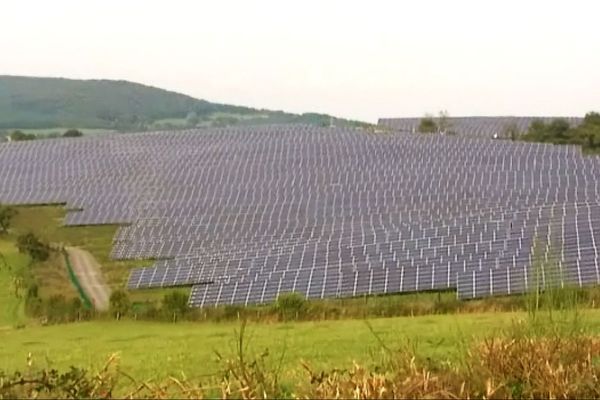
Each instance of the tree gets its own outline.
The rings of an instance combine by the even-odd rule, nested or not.
[[[15,209],[11,207],[2,205],[0,203],[0,233],[6,233],[10,227],[11,222],[13,218],[17,213]]]
[[[36,136],[32,134],[27,134],[19,130],[14,130],[9,137],[11,141],[22,141],[35,140]]]
[[[193,111],[189,113],[188,114],[186,118],[186,125],[189,127],[195,127],[197,126],[199,122],[199,118],[196,112]]]
[[[131,302],[128,293],[124,290],[120,289],[112,292],[109,301],[109,305],[111,313],[113,313],[118,320],[123,316],[124,316],[128,313],[131,307]]]
[[[29,233],[18,236],[16,244],[17,248],[20,252],[24,254],[28,254],[34,261],[44,261],[48,259],[50,254],[50,250],[49,246],[45,244],[40,240],[32,233]]]
[[[585,117],[582,123],[578,126],[572,129],[569,134],[571,141],[580,144],[586,148],[596,150],[600,145],[600,114],[595,112],[589,112]]]
[[[421,119],[420,122],[418,129],[420,133],[433,133],[437,131],[438,129],[437,125],[434,119],[431,115],[427,115]]]
[[[70,138],[79,137],[83,136],[83,133],[80,131],[76,129],[70,129],[66,131],[62,136],[66,138]]]
[[[562,118],[558,118],[553,120],[548,126],[548,134],[551,138],[551,141],[558,144],[567,143],[569,142],[569,137],[568,133],[570,129],[570,125],[568,121]]]
[[[188,295],[180,291],[175,291],[165,295],[162,302],[162,307],[165,312],[169,317],[173,316],[175,318],[179,317],[185,314],[188,310]]]
[[[586,125],[592,125],[599,126],[600,128],[600,113],[596,112],[590,112],[585,115],[583,124]]]
[[[568,121],[561,118],[555,119],[548,123],[541,120],[536,120],[531,123],[527,132],[521,138],[527,141],[544,142],[556,144],[569,144],[580,145],[584,151],[590,151],[597,153],[600,149],[600,113],[595,112],[591,112],[586,115],[581,124],[577,126],[571,127]]]
[[[505,138],[509,138],[510,140],[514,141],[518,139],[521,133],[516,122],[510,122],[504,126],[504,130],[503,135]]]
[[[572,137],[569,123],[564,119],[554,119],[549,124],[541,120],[537,119],[531,123],[527,132],[522,138],[529,141],[546,142],[557,144],[563,144],[572,143]]]
[[[438,117],[438,128],[441,133],[447,133],[451,127],[451,124],[448,111],[447,110],[443,110],[439,112]]]

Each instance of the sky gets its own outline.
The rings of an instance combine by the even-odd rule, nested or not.
[[[216,102],[296,112],[319,112],[374,122],[380,117],[411,117],[446,110],[452,115],[521,115],[578,116],[600,108],[600,1],[427,0],[365,1],[310,0],[220,1],[55,0],[51,1],[0,0],[0,74],[96,79],[125,79],[171,90]]]

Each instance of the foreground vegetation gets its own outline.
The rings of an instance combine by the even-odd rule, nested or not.
[[[243,321],[237,324],[164,324],[132,322],[87,323],[0,332],[0,338],[5,345],[0,354],[0,396],[29,397],[33,395],[73,398],[87,397],[190,398],[214,397],[233,398],[466,398],[588,398],[600,396],[597,380],[600,376],[600,313],[558,308],[554,311],[544,310],[533,313],[427,317],[247,326]]]

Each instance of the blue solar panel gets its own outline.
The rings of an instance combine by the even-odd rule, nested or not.
[[[447,289],[456,289],[459,297],[464,299],[524,292],[532,288],[533,247],[538,241],[544,244],[543,258],[551,251],[562,272],[558,279],[549,279],[550,284],[598,285],[598,244],[600,240],[600,162],[597,157],[584,157],[576,147],[470,138],[501,126],[500,121],[453,121],[466,126],[464,136],[373,134],[357,129],[320,128],[300,125],[281,125],[119,135],[0,145],[0,202],[13,204],[66,203],[69,210],[65,225],[122,224],[114,237],[112,257],[116,259],[158,258],[152,267],[132,270],[127,284],[130,289],[192,285],[191,306],[272,302],[281,292],[296,291],[310,299]],[[531,123],[526,118],[517,123]]]

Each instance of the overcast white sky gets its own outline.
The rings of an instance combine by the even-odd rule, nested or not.
[[[418,116],[446,108],[451,115],[582,115],[589,110],[600,110],[600,1],[585,1],[373,1],[198,1],[92,1],[24,1],[0,0],[0,74],[92,78],[125,79],[173,90],[211,101],[298,112],[313,111],[372,121],[381,116]]]

